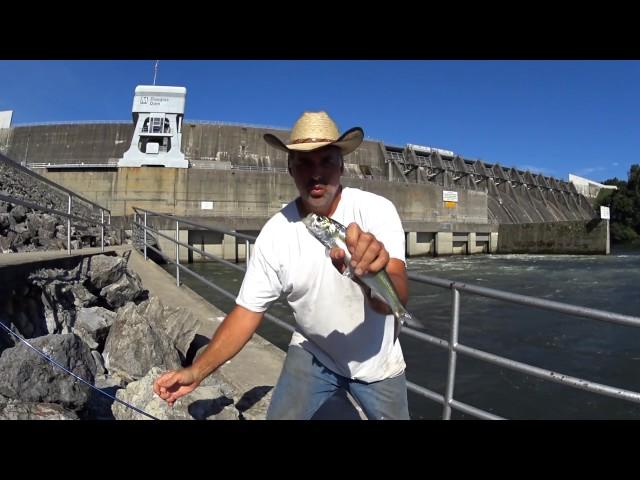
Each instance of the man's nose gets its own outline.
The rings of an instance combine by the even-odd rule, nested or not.
[[[322,166],[319,164],[313,164],[311,167],[311,174],[314,179],[317,178],[321,177],[323,172]]]

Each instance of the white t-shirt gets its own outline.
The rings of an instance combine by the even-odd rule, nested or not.
[[[292,308],[297,325],[290,344],[302,347],[315,356],[325,367],[342,376],[366,382],[374,382],[399,375],[406,369],[399,341],[393,343],[394,317],[378,313],[369,307],[362,290],[353,280],[341,275],[333,265],[326,249],[307,229],[301,220],[295,201],[292,201],[266,223],[257,239],[236,303],[254,312],[263,312],[283,293]],[[405,237],[400,218],[393,204],[384,197],[357,189],[343,188],[341,198],[332,218],[346,226],[355,221],[363,231],[371,233],[382,242],[392,258],[405,261]]]

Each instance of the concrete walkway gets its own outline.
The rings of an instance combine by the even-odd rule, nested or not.
[[[66,250],[59,250],[39,251],[12,253],[0,253],[0,267],[14,265],[18,265],[26,263],[47,262],[47,261],[68,258],[73,258],[74,260],[79,257],[94,255],[102,253],[100,247],[88,248],[72,250],[69,256]],[[131,249],[130,245],[105,247],[104,253],[115,252],[120,255],[124,252]]]

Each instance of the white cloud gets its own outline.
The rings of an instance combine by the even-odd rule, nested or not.
[[[554,171],[545,167],[539,167],[532,165],[522,165],[517,167],[515,167],[521,170],[528,171],[526,170],[533,172],[531,173],[535,173],[547,175],[551,175]]]
[[[598,167],[587,167],[577,171],[575,175],[582,176],[586,176],[594,174],[598,172],[602,172],[608,170],[608,168],[600,166]]]

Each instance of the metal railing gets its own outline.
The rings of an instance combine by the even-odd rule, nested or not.
[[[132,125],[131,120],[77,120],[75,121],[60,121],[38,122],[17,123],[13,124],[12,128],[24,127],[43,126],[69,125],[100,124],[125,124]]]
[[[441,394],[409,381],[407,385],[409,390],[421,396],[443,405],[442,418],[449,421],[453,409],[481,419],[505,419],[492,413],[456,400],[454,396],[457,358],[458,353],[487,363],[579,389],[640,404],[640,393],[575,377],[517,361],[459,343],[461,293],[470,294],[493,299],[627,326],[640,327],[640,317],[636,317],[518,294],[439,278],[409,273],[408,278],[413,281],[445,289],[451,290],[451,318],[449,339],[443,339],[409,327],[404,327],[401,333],[448,351],[448,366],[445,393]],[[179,271],[187,272],[192,276],[230,299],[235,301],[236,295],[222,288],[181,264],[179,257],[179,245],[210,259],[244,272],[247,269],[185,243],[179,241],[179,224],[187,225],[206,230],[233,236],[245,240],[247,265],[249,260],[250,242],[255,241],[256,237],[220,228],[214,228],[171,215],[154,212],[134,207],[132,230],[137,227],[144,230],[142,249],[147,260],[147,248],[152,249],[170,263],[176,265],[176,285],[180,286]],[[176,244],[175,260],[147,243],[147,230]],[[157,217],[175,221],[175,237],[171,237],[151,228],[148,224],[149,217]],[[290,331],[296,330],[293,326],[266,312],[265,317],[280,326]],[[139,218],[144,218],[143,223],[139,222]]]
[[[105,225],[111,224],[111,214],[110,210],[105,208],[38,174],[20,165],[1,154],[0,155],[0,162],[6,166],[22,173],[37,181],[45,184],[60,192],[63,192],[67,197],[67,211],[65,212],[44,206],[22,199],[11,196],[0,194],[0,200],[6,202],[24,206],[36,210],[58,215],[67,219],[67,253],[71,255],[71,220],[74,220],[92,225],[100,226],[101,232],[101,251],[104,251],[104,233]],[[71,214],[74,197],[100,210],[100,222],[92,218]],[[108,222],[105,224],[105,212],[107,212],[108,218]]]
[[[96,168],[113,168],[118,167],[118,160],[111,160],[102,163],[82,162],[65,163],[47,162],[28,162],[25,166],[30,169],[41,169],[45,168],[50,169],[73,169]]]

